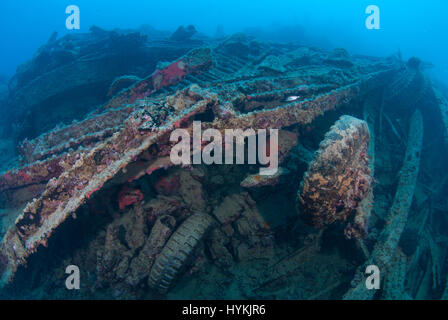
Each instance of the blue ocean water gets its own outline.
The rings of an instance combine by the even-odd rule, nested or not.
[[[91,0],[60,1],[2,0],[0,4],[0,299],[448,299],[447,253],[448,245],[448,72],[446,28],[448,4],[445,0],[339,0],[215,1]],[[265,155],[244,163],[216,161],[230,146],[221,134],[227,129],[255,130],[256,142],[250,150],[251,137],[243,141],[243,158],[253,150]],[[173,148],[180,137],[193,141],[183,151],[192,157],[197,142],[200,162],[173,163]],[[194,127],[200,121],[199,129],[212,129],[213,143],[198,139]],[[263,176],[264,157],[276,162],[276,172]],[[186,130],[173,139],[167,135],[176,129]]]
[[[195,25],[198,31],[213,36],[220,25],[226,34],[230,34],[252,28],[262,28],[271,38],[285,40],[298,40],[325,48],[343,47],[353,53],[387,56],[400,50],[404,57],[416,56],[435,65],[433,74],[446,82],[448,78],[448,65],[445,58],[448,44],[446,40],[446,13],[448,6],[445,0],[432,0],[428,2],[416,0],[403,1],[397,0],[387,1],[341,0],[337,1],[323,0],[237,1],[239,0],[217,1],[196,0],[192,2],[184,1],[149,1],[131,0],[125,2],[118,0],[99,1],[79,0],[75,2],[52,0],[42,3],[31,1],[2,1],[0,5],[1,18],[0,27],[2,38],[2,57],[0,67],[0,73],[11,76],[15,71],[17,65],[29,59],[37,48],[48,39],[52,32],[56,31],[61,35],[68,33],[65,27],[65,9],[68,5],[75,4],[81,9],[81,29],[69,32],[86,32],[93,24],[106,29],[121,28],[136,28],[144,24],[148,24],[158,29],[174,31],[179,25]],[[365,26],[366,15],[365,10],[371,4],[377,5],[381,13],[380,30],[367,30]]]

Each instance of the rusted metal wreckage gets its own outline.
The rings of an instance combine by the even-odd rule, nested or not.
[[[327,52],[306,47],[262,44],[239,37],[233,37],[215,46],[194,49],[184,56],[120,92],[83,120],[55,129],[32,140],[25,140],[20,146],[23,166],[0,175],[0,192],[21,211],[0,242],[0,272],[2,285],[9,283],[18,269],[40,245],[45,245],[56,229],[83,204],[87,202],[106,185],[114,184],[118,185],[171,166],[169,155],[172,144],[169,140],[170,133],[176,128],[190,128],[194,119],[205,119],[202,124],[204,128],[225,129],[281,129],[293,126],[304,127],[326,113],[356,101],[363,101],[370,93],[383,90],[386,97],[388,88],[394,86],[394,94],[409,89],[417,73],[396,58],[351,57],[342,49]],[[317,227],[323,227],[335,221],[347,221],[346,232],[346,237],[361,237],[366,235],[369,203],[372,199],[371,174],[368,157],[369,129],[366,122],[352,117],[342,117],[328,134],[300,189],[299,208]],[[219,217],[219,210],[215,210],[213,219],[209,213],[191,213],[175,232],[171,229],[175,224],[168,218],[155,222],[151,235],[153,248],[145,247],[151,257],[144,265],[150,270],[149,285],[165,293],[192,251],[209,229],[225,225],[227,217]],[[329,157],[341,155],[339,165],[329,166]],[[163,240],[158,242],[156,235],[165,230]],[[322,202],[329,208],[322,212]],[[288,144],[291,149],[297,142]],[[298,97],[291,101],[290,96]],[[396,99],[390,94],[389,99]]]

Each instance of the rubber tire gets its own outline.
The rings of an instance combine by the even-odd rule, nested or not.
[[[201,241],[214,222],[213,218],[208,215],[200,213],[195,213],[186,219],[172,235],[156,259],[150,273],[148,282],[149,286],[162,293],[166,293],[184,266],[187,262],[189,257],[193,254],[194,250]]]

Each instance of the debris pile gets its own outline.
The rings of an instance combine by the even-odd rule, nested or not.
[[[422,155],[423,118],[433,116],[432,111],[446,113],[446,101],[441,92],[426,102],[438,105],[424,113],[419,111],[422,98],[430,94],[430,83],[412,60],[407,64],[394,57],[384,58],[352,56],[342,48],[330,52],[302,46],[263,43],[239,33],[212,45],[191,39],[195,28],[179,28],[159,51],[165,58],[157,56],[137,72],[132,67],[103,74],[103,60],[114,58],[99,56],[105,47],[113,49],[110,54],[124,54],[120,48],[124,43],[143,56],[158,47],[138,33],[110,33],[95,27],[90,34],[50,41],[16,76],[10,103],[18,103],[33,114],[49,104],[49,99],[72,90],[80,92],[93,81],[100,83],[110,95],[109,100],[93,102],[82,118],[44,132],[27,133],[19,146],[21,165],[0,174],[0,207],[10,223],[3,226],[0,247],[0,270],[2,290],[7,290],[35,272],[34,257],[52,253],[63,239],[70,242],[71,233],[60,230],[85,223],[93,226],[84,245],[74,246],[65,253],[66,261],[52,261],[54,269],[65,263],[81,265],[86,275],[86,297],[95,292],[109,292],[108,297],[167,297],[248,298],[286,298],[341,297],[341,292],[348,292],[344,298],[371,298],[374,293],[362,291],[362,266],[368,262],[384,268],[387,281],[383,298],[415,297],[406,283],[407,251],[400,248],[399,240],[408,222],[415,218],[410,213],[414,194],[424,203],[428,197],[439,201],[445,184],[438,191],[424,192],[417,177],[420,171],[430,178],[434,168],[419,169]],[[191,132],[194,120],[201,120],[202,129],[215,129],[222,133],[227,129],[279,129],[278,145],[267,144],[265,151],[279,150],[279,167],[274,175],[257,175],[260,164],[228,165],[173,165],[169,156],[174,143],[170,140],[171,132],[179,127]],[[367,262],[357,258],[349,259],[322,249],[329,246],[349,248],[352,242],[360,244]],[[76,71],[91,69],[75,80],[70,72],[66,77],[69,88],[53,85],[61,76],[57,71],[75,67]],[[382,178],[386,169],[398,175],[397,186]],[[54,286],[61,279],[51,268],[45,281]],[[401,169],[385,164],[392,157],[403,157]],[[431,241],[432,253],[440,251],[437,242]],[[446,129],[446,117],[439,117],[440,126]],[[67,109],[73,110],[73,99],[67,98]],[[388,203],[387,195],[396,193],[393,203]],[[439,274],[440,263],[428,274]],[[51,48],[60,48],[56,56],[49,54]],[[438,289],[431,297],[441,297],[443,291]],[[48,71],[40,77],[35,73],[43,68]],[[345,225],[342,233],[335,222]],[[400,141],[408,131],[407,142]],[[354,248],[352,257],[360,256]],[[416,275],[421,271],[415,263]]]

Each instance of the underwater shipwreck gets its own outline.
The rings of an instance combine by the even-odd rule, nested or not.
[[[108,31],[94,27],[90,32],[51,38],[10,80],[8,93],[1,99],[4,117],[0,120],[0,219],[0,298],[44,299],[448,299],[447,255],[448,241],[448,112],[447,91],[424,74],[424,63],[415,57],[405,61],[398,55],[383,58],[352,55],[342,48],[329,51],[297,44],[264,43],[241,33],[219,39],[191,39],[191,27],[178,29],[173,35],[160,34],[151,29],[135,31]],[[278,148],[279,170],[273,175],[259,175],[260,164],[174,165],[170,160],[170,133],[177,128],[192,130],[193,121],[201,121],[203,129],[278,129],[278,144],[266,148]],[[81,273],[81,290],[65,289],[66,266],[77,265]],[[381,273],[381,289],[372,291],[365,287],[367,265],[377,265]]]

